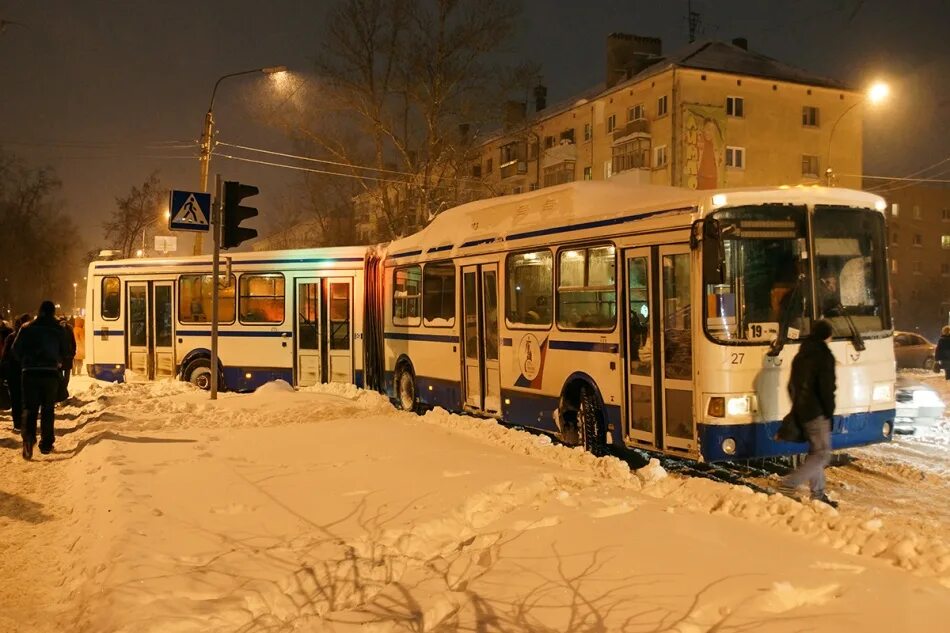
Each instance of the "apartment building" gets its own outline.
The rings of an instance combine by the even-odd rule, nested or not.
[[[526,117],[527,103],[508,103],[505,129],[482,142],[471,176],[483,180],[489,196],[516,193],[581,179],[606,179],[620,172],[636,171],[641,182],[701,189],[758,185],[824,184],[828,167],[833,168],[838,186],[859,187],[862,164],[862,107],[856,107],[865,97],[835,80],[821,77],[749,50],[745,40],[696,42],[671,55],[663,56],[659,39],[614,33],[607,37],[606,84],[559,106],[547,108],[545,87],[536,87],[533,113]]]
[[[900,330],[917,331],[935,342],[942,326],[950,323],[950,187],[938,185],[918,184],[910,186],[899,184],[879,192],[888,200],[887,222],[888,234],[892,311],[895,327]],[[881,185],[880,182],[868,181],[865,186]]]

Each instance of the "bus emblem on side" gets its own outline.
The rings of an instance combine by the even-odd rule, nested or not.
[[[519,362],[522,375],[529,382],[534,380],[539,374],[541,370],[543,362],[540,343],[535,335],[531,334],[526,334],[521,340],[519,347]]]

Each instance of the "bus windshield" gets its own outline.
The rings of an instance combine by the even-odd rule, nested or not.
[[[719,248],[720,268],[707,266],[704,275],[706,328],[711,337],[724,341],[769,341],[777,337],[781,323],[787,324],[792,332],[806,327],[811,295],[806,253],[807,208],[801,205],[768,204],[726,208],[712,215],[712,219],[718,222],[720,239],[707,241],[703,248]]]
[[[818,316],[829,320],[833,326],[835,338],[852,338],[854,329],[863,334],[880,332],[888,329],[885,259],[884,254],[884,220],[881,214],[869,209],[858,209],[840,206],[816,205],[813,221],[815,252],[815,268],[818,278],[816,289]]]

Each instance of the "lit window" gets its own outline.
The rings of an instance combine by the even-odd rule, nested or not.
[[[941,238],[941,248],[944,249],[950,249],[950,235],[942,235]]]
[[[421,320],[420,315],[421,290],[422,272],[420,266],[416,265],[394,269],[393,276],[393,324],[399,326],[418,326]]]
[[[612,329],[616,323],[615,246],[571,248],[560,251],[558,255],[558,263],[557,322],[560,327],[571,329]]]
[[[103,319],[108,320],[115,320],[119,318],[121,302],[120,300],[121,290],[120,278],[113,276],[102,278],[102,291],[100,312]]]
[[[259,274],[251,275],[245,274],[239,278],[239,318],[242,323],[282,323],[284,319],[285,291],[284,277],[280,274]]]
[[[541,250],[525,253],[509,254],[506,260],[506,320],[510,327],[522,325],[533,326],[549,326],[552,321],[553,258],[550,251]]]
[[[892,259],[891,262],[891,271],[894,275],[898,272],[898,265],[897,260]]]
[[[899,214],[900,207],[898,203],[892,203],[891,208],[891,212],[892,216],[897,217]]]
[[[182,275],[179,279],[178,307],[179,319],[180,323],[211,323],[211,300],[213,288],[212,275]],[[234,302],[235,292],[234,275],[225,284],[219,285],[218,308],[218,317],[220,322],[230,323],[234,321],[235,307]]]

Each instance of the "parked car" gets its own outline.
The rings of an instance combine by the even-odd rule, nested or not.
[[[934,426],[943,416],[946,406],[934,389],[910,375],[898,375],[896,383],[896,406],[895,433],[913,434],[918,427]]]
[[[919,334],[910,332],[894,332],[894,341],[895,356],[898,369],[917,368],[930,369],[934,368],[934,355],[935,345]]]

